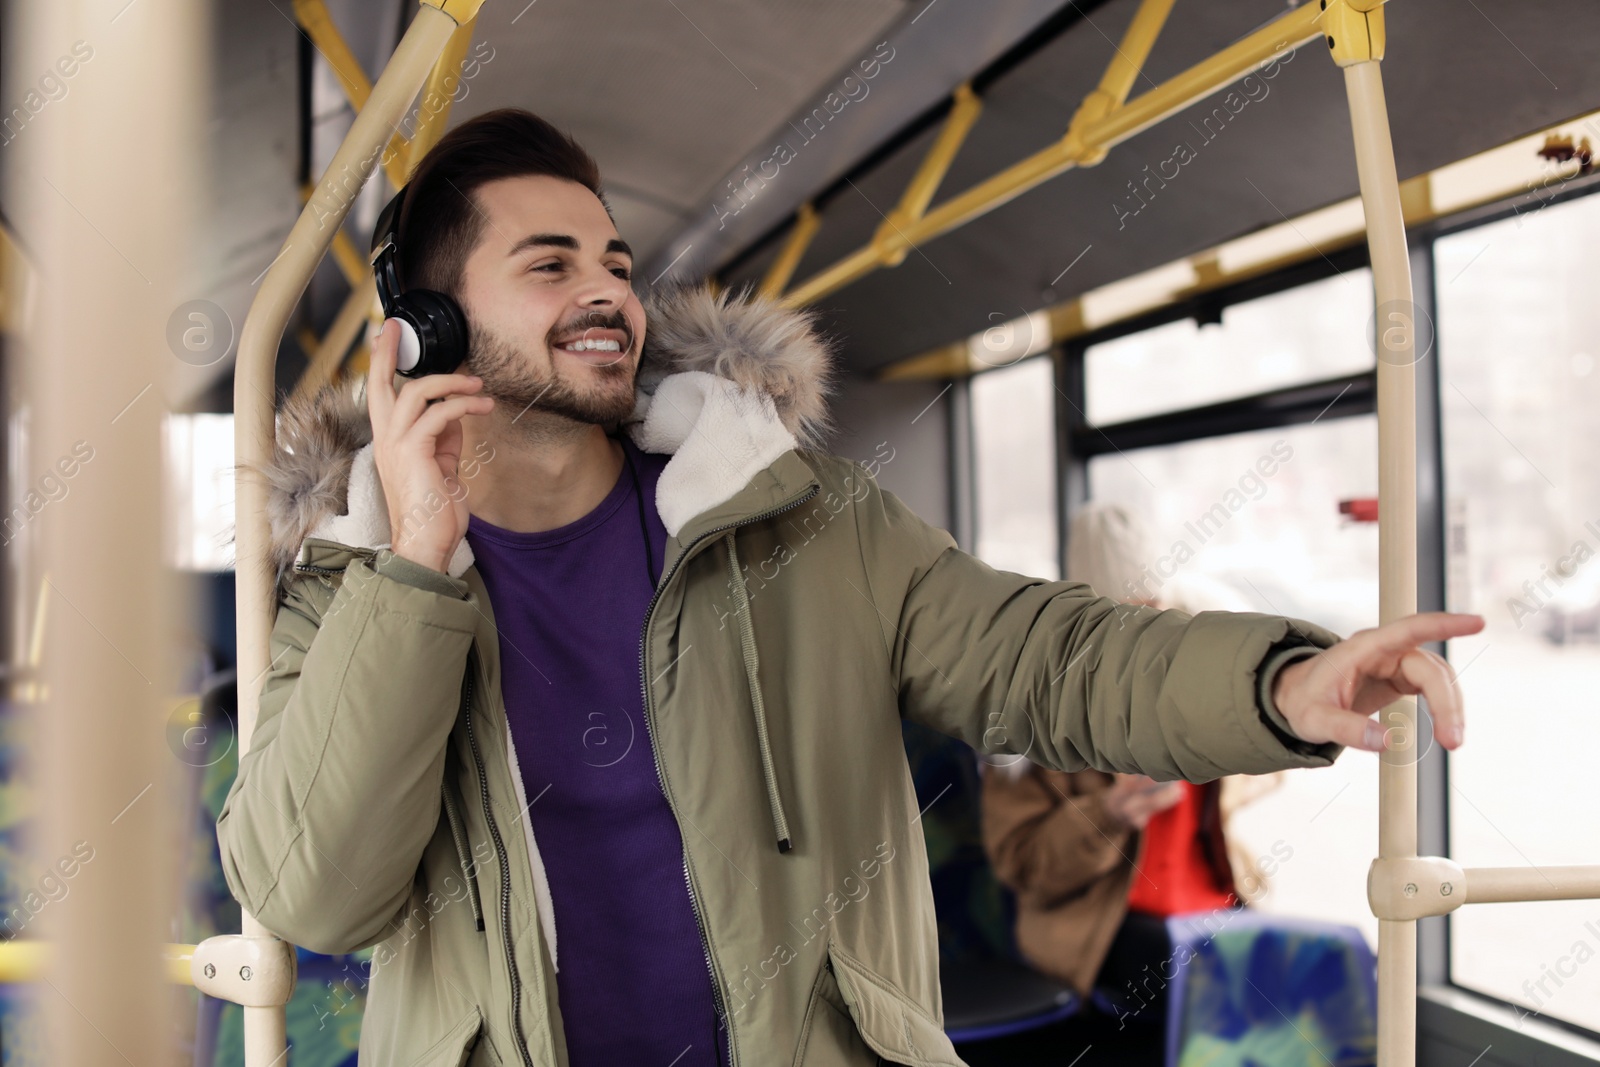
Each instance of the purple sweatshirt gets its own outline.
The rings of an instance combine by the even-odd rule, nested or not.
[[[467,536],[489,596],[499,635],[502,689],[535,837],[549,879],[558,947],[557,994],[571,1062],[576,1067],[652,1062],[663,1067],[717,1067],[722,1038],[714,1008],[712,982],[685,878],[682,838],[657,776],[642,703],[640,645],[644,614],[653,594],[632,478],[625,464],[611,493],[588,515],[563,527],[536,533],[511,532],[471,516]],[[625,440],[643,490],[653,572],[660,574],[667,534],[654,507],[656,482],[669,456],[642,453]]]

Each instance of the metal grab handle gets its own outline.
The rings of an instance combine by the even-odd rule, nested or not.
[[[275,614],[274,577],[268,556],[267,484],[250,470],[264,468],[275,448],[274,410],[275,362],[287,321],[406,112],[457,28],[474,17],[482,1],[425,0],[349,130],[261,284],[242,329],[234,381],[236,492],[236,545],[238,697],[238,736],[240,757],[248,750],[258,711],[260,687],[270,665],[270,633]],[[286,1044],[285,1011],[279,1006],[244,1007],[246,1067],[268,1067],[284,1061]],[[274,936],[246,912],[241,931],[247,940]]]

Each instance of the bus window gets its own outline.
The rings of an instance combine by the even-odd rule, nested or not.
[[[1600,684],[1600,483],[1592,458],[1600,453],[1600,266],[1586,252],[1600,244],[1600,197],[1585,196],[1440,238],[1435,244],[1444,484],[1449,507],[1448,564],[1450,608],[1482,613],[1488,622],[1483,634],[1451,643],[1450,656],[1473,713],[1466,747],[1449,757],[1450,852],[1464,866],[1537,866],[1594,863],[1600,816],[1591,758],[1600,734],[1594,703]],[[1600,915],[1592,900],[1469,907],[1450,916],[1452,981],[1557,1019],[1600,1031]],[[1507,771],[1513,767],[1536,769],[1537,786]]]
[[[1049,356],[1026,359],[1013,365],[977,374],[970,383],[976,492],[976,555],[995,567],[1054,580],[1059,576],[1057,524],[1053,365]]]
[[[163,426],[169,493],[167,514],[174,517],[167,527],[167,558],[170,566],[190,571],[224,571],[233,568],[233,546],[229,543],[234,519],[234,415],[219,413],[182,413],[165,416]]]
[[[1368,336],[1372,314],[1372,283],[1370,271],[1362,268],[1226,308],[1221,324],[1198,326],[1189,318],[1091,346],[1086,355],[1086,411],[1089,422],[1102,425],[1258,393],[1296,383],[1330,378],[1371,369],[1374,361]]]
[[[1176,590],[1221,609],[1253,610],[1304,618],[1344,634],[1377,623],[1377,524],[1354,524],[1340,517],[1338,501],[1375,494],[1377,439],[1375,415],[1362,415],[1097,456],[1088,464],[1091,499],[1120,504],[1144,517],[1154,542],[1148,588],[1158,601]],[[1271,862],[1269,893],[1252,903],[1272,912],[1346,922],[1361,928],[1375,944],[1376,922],[1366,904],[1364,871],[1377,843],[1377,759],[1368,753],[1349,753],[1330,768],[1287,772],[1280,788],[1240,810],[1229,826],[1255,857]]]

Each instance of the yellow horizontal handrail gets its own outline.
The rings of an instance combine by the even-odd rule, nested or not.
[[[926,212],[924,216],[857,249],[800,284],[782,298],[782,303],[793,308],[817,301],[902,256],[905,249],[939,237],[995,209],[1074,166],[1097,163],[1107,150],[1271,61],[1276,56],[1322,34],[1323,11],[1317,3],[1306,3],[1252,32],[1219,53],[1195,65],[1125,104],[1116,104],[1104,87],[1091,94],[1079,109],[1063,138]],[[1120,54],[1108,70],[1105,82],[1117,88],[1131,84],[1130,61]],[[1136,22],[1124,42],[1124,52],[1150,40],[1149,24]]]

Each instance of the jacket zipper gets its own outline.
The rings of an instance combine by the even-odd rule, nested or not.
[[[804,494],[765,512],[703,532],[682,550],[669,569],[661,578],[647,606],[640,637],[641,690],[646,728],[658,781],[676,820],[682,825],[682,821],[666,783],[654,738],[652,722],[653,707],[648,682],[648,632],[654,610],[668,583],[696,546],[713,536],[744,525],[766,520],[800,505],[814,497],[820,489],[814,484]],[[687,849],[685,845],[683,865],[684,877],[695,916],[705,961],[712,980],[714,1003],[717,1013],[726,1023],[731,1067],[737,1067],[737,1056],[732,1038],[732,1021],[726,1011],[720,979],[712,956],[700,905],[689,866]]]
[[[511,983],[513,1023],[519,1051],[524,1067],[534,1067],[523,1029],[520,1010],[521,1004],[522,984],[514,956],[514,943],[510,928],[510,884],[509,857],[491,809],[484,761],[475,734],[471,712],[472,685],[477,670],[476,641],[469,650],[464,702],[464,716],[467,736],[476,767],[483,811],[500,866],[500,897],[501,931]]]
[[[512,988],[512,1007],[514,1030],[523,1067],[534,1067],[523,1028],[520,1009],[522,985],[514,954],[514,942],[510,930],[510,895],[509,858],[490,805],[485,763],[475,735],[472,716],[472,691],[477,668],[476,640],[468,652],[462,704],[466,733],[475,764],[484,816],[495,848],[500,871],[500,895],[501,931]],[[345,573],[346,568],[326,568],[311,564],[295,563],[296,570],[324,575]],[[376,554],[357,551],[356,555],[372,559]]]

